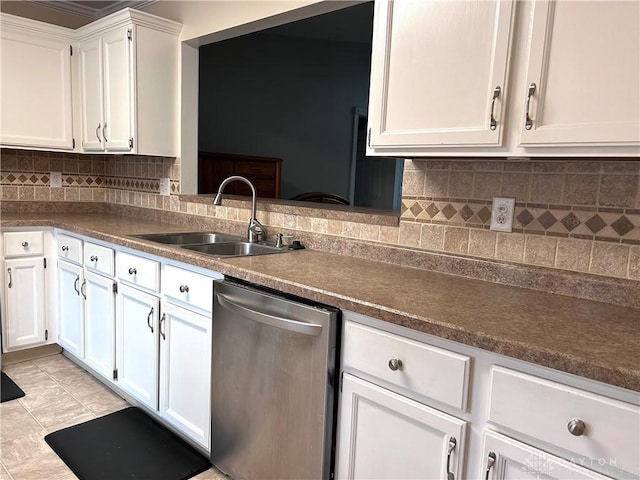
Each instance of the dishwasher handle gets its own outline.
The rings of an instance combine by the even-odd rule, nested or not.
[[[303,322],[273,315],[255,310],[239,304],[226,295],[220,293],[216,293],[217,300],[221,306],[235,313],[237,313],[249,319],[266,325],[301,334],[313,336],[317,336],[321,333],[323,326],[319,324]]]

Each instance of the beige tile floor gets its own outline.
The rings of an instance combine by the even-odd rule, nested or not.
[[[44,440],[44,436],[54,431],[114,412],[128,406],[128,403],[84,370],[60,354],[3,366],[3,370],[27,393],[24,397],[0,404],[0,479],[23,480],[65,480],[77,478],[50,448]],[[199,480],[219,480],[227,478],[213,468],[193,478]]]

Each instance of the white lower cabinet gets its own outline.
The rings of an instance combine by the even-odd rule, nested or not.
[[[7,350],[14,350],[44,344],[46,339],[45,304],[45,271],[42,257],[33,258],[13,259],[5,261],[6,278],[4,291],[6,300],[6,319],[3,332],[6,338],[5,343]]]
[[[156,410],[158,406],[158,371],[159,349],[158,339],[159,317],[159,298],[147,293],[121,284],[117,298],[116,329],[116,357],[117,381],[120,388],[151,409]]]
[[[344,373],[339,433],[337,479],[432,479],[447,478],[451,473],[453,478],[461,478],[462,464],[464,454],[466,422],[438,411],[413,400],[348,374]]]
[[[180,307],[165,303],[160,323],[160,401],[159,412],[164,419],[207,449],[210,447],[210,391],[212,324],[211,318]]]
[[[84,284],[85,304],[85,354],[84,359],[88,366],[107,379],[112,380],[115,364],[115,302],[114,283],[113,279],[86,271]]]
[[[83,300],[81,293],[83,271],[82,266],[59,260],[57,268],[58,274],[58,342],[60,346],[67,350],[80,359],[84,358],[84,323]]]
[[[343,312],[342,383],[339,410],[335,473],[337,479],[471,479],[500,480],[639,479],[640,475],[640,397],[638,393],[589,380],[390,324],[350,312]]]
[[[528,479],[535,480],[541,479],[550,480],[554,479],[561,480],[580,480],[584,479],[603,480],[611,477],[606,477],[574,463],[519,442],[494,432],[486,431],[484,435],[484,455],[485,463],[482,467],[484,480],[524,480]]]

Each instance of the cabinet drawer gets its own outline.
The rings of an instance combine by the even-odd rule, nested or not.
[[[240,162],[236,164],[236,174],[241,175],[258,176],[262,176],[270,178],[274,176],[275,172],[275,165],[271,163],[261,162]]]
[[[344,366],[356,369],[392,384],[459,409],[465,409],[467,402],[467,389],[470,365],[469,357],[431,346],[400,336],[348,321],[345,324],[345,332],[343,362]],[[401,361],[401,366],[394,370],[393,359]]]
[[[160,280],[160,275],[159,262],[150,259],[127,253],[122,252],[118,252],[117,259],[117,275],[118,279],[124,282],[155,293],[159,292]]]
[[[78,264],[82,264],[83,254],[82,256],[83,244],[83,240],[63,234],[57,234],[57,250],[59,258]]]
[[[44,236],[42,231],[35,231],[31,232],[4,232],[4,253],[5,257],[16,257],[40,255],[44,255]]]
[[[616,459],[616,467],[638,475],[640,455],[640,408],[629,404],[553,382],[499,367],[493,367],[491,375],[491,393],[489,413],[489,420],[495,424],[571,452],[587,459],[585,466],[590,460]],[[585,429],[583,434],[578,436],[569,432],[569,424],[579,420],[584,421]]]
[[[89,269],[110,276],[114,276],[114,253],[113,249],[88,242],[85,242],[84,247],[84,265]]]
[[[203,312],[211,313],[213,300],[213,279],[209,277],[181,268],[170,265],[165,265],[163,279],[163,293],[170,301],[189,307],[191,307]]]

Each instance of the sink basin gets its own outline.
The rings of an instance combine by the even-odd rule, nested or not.
[[[243,256],[248,256],[278,253],[282,253],[289,250],[268,245],[245,242],[231,242],[229,243],[217,243],[197,245],[183,245],[183,248],[201,253],[218,257]]]
[[[239,237],[225,234],[221,234],[213,232],[187,232],[183,233],[159,233],[131,235],[131,237],[142,239],[164,244],[179,245],[206,244],[212,244],[220,242],[235,242],[240,240]]]

